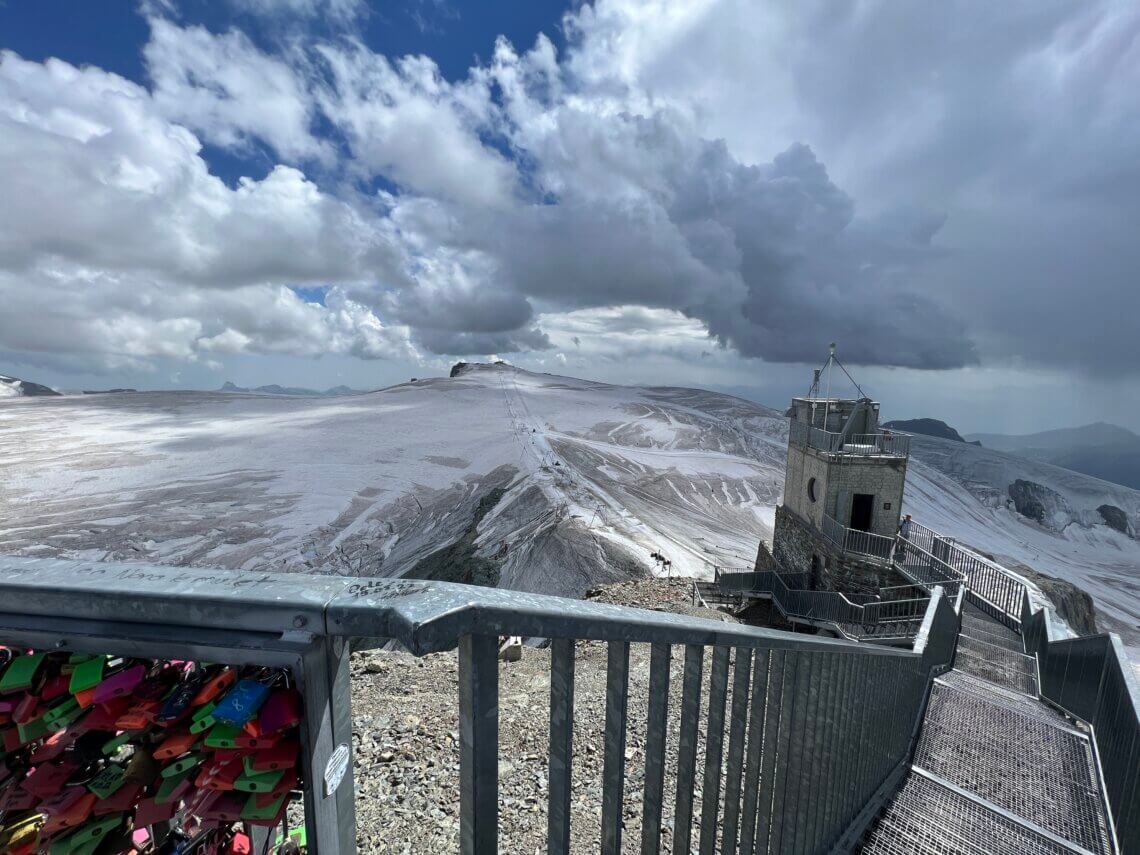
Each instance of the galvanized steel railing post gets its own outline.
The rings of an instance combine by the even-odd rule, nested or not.
[[[645,777],[643,804],[642,855],[655,855],[659,852],[665,767],[665,749],[670,671],[670,644],[655,641],[651,647],[651,657],[648,708],[645,745]]]
[[[463,635],[459,641],[460,818],[460,855],[497,855],[498,793],[498,637],[484,635]]]
[[[704,648],[699,645],[686,645],[679,730],[679,741],[673,847],[675,851],[688,853],[690,847],[693,812],[693,802],[699,715],[701,699],[701,681],[703,668]]]
[[[723,754],[723,740],[730,652],[731,648],[719,646],[714,648],[710,679],[709,702],[706,737],[706,754],[702,798],[702,809],[700,843],[699,849],[700,855],[710,855],[715,851],[718,825],[718,813],[720,797],[720,782]]]
[[[750,648],[736,648],[736,660],[733,679],[726,783],[725,787],[722,841],[722,852],[731,853],[735,851],[739,830],[741,788],[743,781],[743,769],[746,729],[750,696],[749,692],[753,655]]]
[[[574,714],[574,654],[575,643],[573,639],[554,639],[552,643],[551,666],[550,738],[549,764],[548,855],[568,855],[570,846],[572,746]]]
[[[621,847],[628,695],[629,643],[624,641],[610,641],[607,650],[607,676],[602,806],[601,855],[620,855]]]
[[[747,751],[742,811],[740,827],[739,853],[751,853],[755,846],[755,841],[761,765],[767,703],[770,651],[756,650],[754,656],[754,666],[750,716],[747,734]],[[726,853],[732,855],[732,851],[726,848]]]
[[[352,733],[349,658],[349,645],[344,638],[321,638],[302,655],[301,665],[303,692],[305,740],[310,759],[308,765],[314,778],[305,790],[305,810],[313,831],[323,853],[354,853],[356,849],[352,755]]]

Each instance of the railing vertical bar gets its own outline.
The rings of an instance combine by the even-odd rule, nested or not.
[[[773,794],[770,847],[772,852],[784,853],[784,828],[787,816],[787,791],[791,751],[794,744],[792,738],[793,725],[796,719],[795,692],[802,654],[798,652],[788,651],[785,660],[785,672],[782,687],[780,718],[778,729],[779,740],[777,749],[778,753],[774,778],[772,786]]]
[[[781,721],[785,699],[785,686],[790,657],[795,655],[783,650],[773,650],[771,654],[768,700],[766,711],[764,730],[765,735],[762,760],[756,835],[754,851],[758,853],[771,852],[771,843],[773,816],[776,809],[777,754],[779,749]]]
[[[732,694],[724,811],[721,851],[725,853],[735,852],[738,839],[742,778],[749,699],[749,692],[752,663],[752,650],[748,648],[737,648]]]
[[[852,657],[847,655],[836,656],[835,681],[836,679],[834,707],[836,716],[835,737],[833,744],[834,759],[829,777],[833,778],[839,782],[839,786],[828,786],[828,801],[829,833],[834,841],[846,825],[841,810],[842,787],[847,766],[846,759],[847,746],[846,723],[849,710],[848,695],[848,676]]]
[[[460,855],[493,855],[497,852],[498,798],[498,642],[497,636],[465,635],[460,638],[459,649],[460,809]]]
[[[551,662],[550,738],[549,757],[548,855],[568,855],[570,846],[572,746],[574,709],[574,667],[575,639],[556,638],[552,640]]]
[[[659,852],[660,841],[665,764],[665,747],[668,704],[668,691],[671,647],[668,643],[654,642],[651,647],[650,679],[645,748],[646,752],[643,809],[642,839],[641,848],[643,855],[655,855]]]
[[[757,649],[755,653],[750,719],[747,735],[747,754],[739,847],[739,853],[750,853],[754,850],[762,750],[765,731],[764,727],[767,699],[770,651]],[[734,855],[730,850],[725,849],[725,855]]]
[[[860,785],[857,797],[857,804],[863,804],[869,795],[868,784],[872,775],[874,753],[873,749],[871,703],[878,690],[876,683],[875,657],[863,657],[863,676],[861,680],[861,696],[858,703],[860,712],[859,730],[861,735],[862,759],[860,774]]]
[[[704,649],[701,645],[686,645],[680,720],[676,800],[674,822],[674,852],[689,853],[692,826],[693,800],[698,734],[698,723],[701,699],[701,683],[703,667]]]
[[[785,840],[792,852],[804,852],[806,832],[805,827],[812,807],[805,795],[809,782],[807,772],[809,754],[815,750],[815,735],[818,724],[812,708],[811,687],[814,680],[819,654],[811,653],[804,655],[797,677],[796,704],[797,711],[794,723],[792,760],[787,788],[792,797],[785,802],[794,805],[793,821],[790,839],[785,835]]]
[[[731,647],[718,646],[714,648],[710,681],[708,717],[707,722],[705,766],[702,793],[702,808],[699,855],[710,855],[715,852],[720,798],[720,780],[723,750],[723,740],[729,665]]]
[[[833,654],[820,654],[818,665],[818,675],[812,687],[815,697],[813,716],[819,721],[822,737],[818,739],[810,754],[811,762],[809,775],[810,791],[807,796],[812,808],[812,816],[808,831],[808,849],[818,849],[818,842],[826,837],[826,797],[827,786],[833,783],[830,777],[831,748],[835,727],[831,694],[834,688]]]
[[[606,714],[605,721],[601,845],[601,855],[620,855],[622,827],[628,694],[629,643],[624,641],[612,641],[608,643],[607,660]]]

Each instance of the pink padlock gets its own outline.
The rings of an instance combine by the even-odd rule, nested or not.
[[[148,669],[143,665],[139,664],[130,667],[102,681],[95,689],[94,701],[97,705],[128,694],[145,678]]]

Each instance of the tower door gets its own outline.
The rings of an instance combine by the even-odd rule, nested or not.
[[[874,500],[874,496],[870,494],[861,494],[857,493],[853,495],[851,510],[850,528],[863,531],[871,530]]]

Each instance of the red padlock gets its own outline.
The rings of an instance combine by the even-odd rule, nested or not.
[[[54,733],[32,752],[29,758],[29,763],[36,766],[54,761],[68,748],[73,745],[80,736],[80,731],[70,728]]]
[[[155,750],[153,755],[156,760],[164,761],[178,757],[190,750],[198,740],[198,735],[185,730],[172,732]]]
[[[23,788],[38,798],[45,799],[53,797],[60,793],[67,781],[79,768],[77,764],[67,758],[57,763],[47,763],[36,767],[28,774],[23,783]]]
[[[245,804],[245,797],[240,794],[231,792],[222,792],[197,814],[204,820],[212,820],[224,822],[234,822],[239,819]]]
[[[252,851],[251,841],[248,835],[242,832],[236,832],[221,850],[221,855],[251,855]]]
[[[212,764],[203,768],[194,782],[196,786],[214,790],[221,790],[228,791],[234,789],[234,782],[244,773],[242,762],[236,760],[222,764]]]
[[[62,793],[53,800],[44,802],[40,807],[49,816],[43,830],[43,835],[49,837],[63,830],[77,827],[90,818],[98,797],[81,787],[74,787]],[[76,791],[79,795],[75,796]]]
[[[236,673],[232,668],[226,667],[216,674],[209,678],[198,692],[191,703],[191,707],[199,707],[216,699],[224,691],[236,682]]]
[[[296,764],[299,753],[299,745],[296,739],[285,739],[272,747],[259,751],[245,761],[249,769],[254,772],[262,772],[273,771],[294,766]]]
[[[8,787],[0,796],[0,812],[29,810],[39,803],[40,799],[32,793],[22,788],[13,785]]]
[[[178,810],[179,805],[178,801],[172,801],[161,804],[157,803],[153,798],[146,798],[139,802],[135,808],[134,823],[136,828],[148,827],[160,822],[164,822],[170,820]]]
[[[111,796],[99,800],[95,807],[94,814],[98,816],[131,810],[135,805],[143,791],[143,785],[135,783],[121,785]]]
[[[118,718],[115,723],[116,729],[130,731],[144,730],[153,723],[155,715],[161,706],[161,701],[147,701],[143,702],[136,702],[132,709]]]
[[[126,712],[131,700],[127,698],[119,698],[104,704],[95,705],[85,717],[74,723],[82,732],[97,731],[116,731],[115,722]]]
[[[38,717],[41,702],[39,697],[33,694],[29,693],[23,696],[18,702],[12,713],[12,720],[18,724],[26,724]]]
[[[53,700],[69,693],[70,675],[60,673],[53,676],[46,681],[39,695],[45,702]]]

